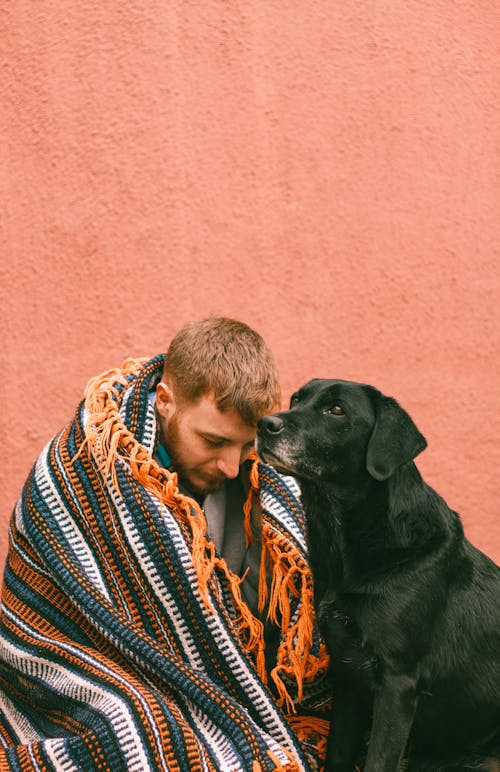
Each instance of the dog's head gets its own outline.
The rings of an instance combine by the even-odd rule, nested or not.
[[[294,476],[300,480],[344,481],[348,484],[368,474],[376,480],[387,480],[396,469],[411,460],[426,447],[426,442],[410,417],[396,401],[368,385],[339,380],[314,379],[306,384],[292,396],[289,410],[266,416],[258,422],[257,449],[261,458],[282,473]]]

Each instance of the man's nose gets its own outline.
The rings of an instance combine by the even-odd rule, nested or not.
[[[217,465],[219,470],[228,478],[232,479],[238,477],[239,469],[241,462],[241,449],[236,447],[232,448],[225,448],[218,458]]]

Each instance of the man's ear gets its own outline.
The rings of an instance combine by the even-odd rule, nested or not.
[[[387,480],[396,469],[414,458],[427,447],[427,442],[410,417],[394,399],[380,395],[376,409],[376,422],[368,444],[366,459],[366,466],[370,475],[377,480]]]
[[[169,420],[176,410],[174,394],[171,386],[168,382],[161,380],[156,387],[156,407],[159,413],[164,418]]]

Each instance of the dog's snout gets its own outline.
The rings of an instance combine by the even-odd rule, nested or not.
[[[283,423],[282,419],[277,416],[273,415],[269,415],[262,418],[259,422],[259,429],[267,432],[271,434],[277,434],[281,432],[283,428]]]

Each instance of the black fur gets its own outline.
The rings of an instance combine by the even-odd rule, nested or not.
[[[427,444],[408,414],[394,401],[371,386],[344,381],[314,379],[292,397],[291,409],[263,418],[258,425],[258,452],[263,460],[299,480],[307,520],[309,552],[315,588],[315,604],[320,625],[330,652],[334,694],[326,772],[352,772],[367,729],[371,728],[365,771],[390,772],[397,770],[500,770],[500,569],[464,537],[460,519],[422,479],[413,460]]]

